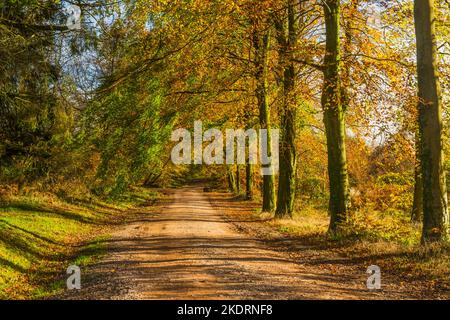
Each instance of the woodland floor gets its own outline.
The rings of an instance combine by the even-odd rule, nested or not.
[[[431,291],[419,283],[405,283],[396,274],[382,273],[382,290],[370,292],[366,287],[368,261],[343,258],[331,250],[312,247],[280,233],[261,221],[253,218],[251,205],[242,202],[225,193],[203,192],[203,187],[191,186],[185,188],[163,190],[165,197],[155,205],[133,211],[132,216],[114,230],[111,237],[105,239],[108,250],[106,255],[82,270],[82,289],[70,291],[53,298],[64,299],[378,299],[449,298],[448,292]]]

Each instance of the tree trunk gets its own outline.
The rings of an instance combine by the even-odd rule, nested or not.
[[[415,177],[414,192],[413,201],[413,205],[411,213],[411,222],[418,222],[422,221],[423,211],[423,188],[421,168],[420,141],[420,136],[418,128],[416,131],[415,144],[415,168],[414,173]]]
[[[239,164],[237,165],[236,166],[236,191],[239,196],[241,190],[240,189],[240,168]]]
[[[292,217],[294,207],[296,180],[296,162],[297,164],[295,145],[295,135],[296,103],[294,91],[295,89],[295,68],[292,59],[292,52],[297,42],[298,30],[298,22],[296,22],[295,9],[295,1],[289,0],[288,7],[288,34],[286,34],[283,20],[277,20],[276,25],[279,49],[280,61],[283,71],[283,102],[281,110],[281,121],[280,162],[277,204],[275,215],[277,218]]]
[[[259,111],[260,129],[267,129],[267,144],[268,150],[267,155],[271,157],[271,146],[270,117],[268,101],[267,100],[267,90],[268,84],[267,85],[269,37],[269,31],[262,35],[259,35],[257,31],[253,35],[253,43],[255,50],[255,64],[256,70],[255,74],[256,84],[256,91],[255,93],[257,100]],[[263,180],[262,193],[263,197],[262,210],[264,212],[273,212],[275,205],[275,195],[274,174],[270,175],[264,175]]]
[[[246,164],[246,200],[252,200],[253,198],[253,165],[249,163],[249,160]]]
[[[349,7],[349,13],[345,22],[344,41],[342,48],[343,53],[346,57],[352,55],[353,51],[352,45],[354,36],[353,35],[355,28],[354,22],[357,21],[357,17],[354,16],[358,10],[359,0],[350,0]],[[347,60],[343,64],[342,66],[340,90],[341,92],[341,104],[345,113],[350,103],[349,90],[351,86],[351,62]]]
[[[420,143],[423,190],[423,220],[422,243],[441,241],[447,238],[448,232],[448,208],[446,184],[445,178],[442,133],[442,108],[441,95],[437,72],[437,62],[435,33],[433,0],[414,0],[414,8],[415,28],[417,47],[418,98]]]
[[[328,157],[328,169],[330,197],[329,202],[330,221],[329,232],[334,234],[339,232],[339,228],[341,224],[346,222],[349,204],[349,186],[346,155],[345,140],[345,112],[341,102],[340,65],[340,45],[339,34],[340,4],[340,0],[325,0],[324,9],[326,32],[326,51],[324,59],[324,81],[321,101],[324,114],[324,122],[326,134]]]
[[[227,178],[229,189],[231,192],[235,193],[236,191],[236,184],[235,177],[233,171],[233,166],[231,165],[227,165]]]

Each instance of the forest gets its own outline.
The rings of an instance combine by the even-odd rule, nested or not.
[[[240,246],[235,237],[278,239],[300,264],[313,271],[314,254],[321,255],[320,266],[341,275],[361,270],[355,282],[362,293],[351,295],[342,279],[335,282],[335,296],[351,298],[449,298],[450,281],[448,192],[450,181],[450,0],[0,0],[0,299],[28,299],[60,295],[64,290],[67,266],[79,265],[97,275],[96,263],[110,254],[132,284],[137,280],[137,268],[126,269],[111,239],[136,233],[140,246],[147,248],[149,258],[153,245],[164,255],[194,261],[193,251],[176,251],[180,243],[217,241],[218,246]],[[212,275],[235,283],[254,283],[252,271],[245,278],[212,270],[176,271],[173,276],[180,282],[185,275],[204,280],[189,283],[193,298],[217,297],[199,285]],[[172,270],[163,261],[158,270],[139,264],[139,269],[152,284],[138,283],[142,293],[118,298],[165,298],[164,277]],[[243,136],[240,152],[227,138],[230,131],[268,133],[263,140],[269,147],[265,163],[256,162],[251,143],[255,136]],[[388,282],[382,291],[366,297],[365,271],[369,265],[379,265]],[[257,293],[245,288],[243,298],[303,298],[295,284],[284,295],[275,296],[276,288]],[[274,262],[273,270],[263,270],[268,278],[297,273],[297,266]],[[175,147],[182,137],[188,137],[187,162],[174,161]],[[91,290],[78,290],[94,300],[101,291],[94,283]],[[181,298],[190,297],[180,285],[171,289]],[[215,290],[236,298],[234,289],[219,287]],[[236,259],[246,260],[250,253],[239,247]],[[165,239],[165,244],[148,241],[152,233]],[[314,298],[330,298],[318,286]],[[255,255],[265,256],[263,245],[258,242]],[[336,255],[347,261],[337,266],[331,257]],[[270,144],[277,146],[277,165],[273,167],[274,151]],[[310,255],[298,252],[297,246],[306,246]],[[197,138],[194,132],[201,123],[203,135]],[[225,251],[208,252],[212,260]],[[330,285],[324,277],[318,275],[319,283]],[[217,221],[227,220],[227,228]],[[241,270],[253,270],[250,264]],[[198,154],[195,145],[204,150]]]

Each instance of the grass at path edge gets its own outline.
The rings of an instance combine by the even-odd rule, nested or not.
[[[11,196],[1,201],[0,206],[0,299],[41,299],[65,290],[66,270],[68,266],[74,264],[81,267],[86,266],[94,262],[105,253],[108,234],[112,226],[126,218],[127,211],[153,202],[160,195],[155,189],[135,188],[114,201],[95,199],[62,199],[52,194],[37,193],[20,196]]]

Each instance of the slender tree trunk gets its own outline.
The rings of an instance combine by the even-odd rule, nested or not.
[[[249,146],[246,150],[246,154],[245,175],[245,192],[246,196],[245,197],[246,200],[253,200],[254,190],[253,175],[254,177],[254,165],[250,163],[250,149]],[[249,109],[246,109],[244,112],[245,121],[246,125],[246,130],[251,129],[253,126],[254,122],[252,118],[252,115]]]
[[[349,204],[349,186],[346,153],[345,142],[345,111],[342,105],[341,100],[340,67],[340,45],[339,34],[340,4],[340,0],[324,0],[324,9],[326,32],[326,51],[324,59],[324,81],[321,101],[324,114],[324,122],[326,134],[328,157],[328,169],[330,197],[329,202],[330,222],[329,233],[337,233],[341,224],[346,222]]]
[[[252,200],[253,198],[253,165],[249,163],[249,160],[246,164],[246,200]]]
[[[270,158],[271,154],[271,147],[270,116],[267,98],[267,88],[268,58],[269,40],[270,36],[268,31],[261,36],[256,31],[253,35],[253,43],[255,50],[255,68],[256,66],[255,78],[257,83],[255,92],[259,109],[259,117],[261,129],[267,129],[267,146],[268,151],[267,153]],[[263,195],[262,212],[273,212],[275,205],[275,192],[274,175],[263,175],[263,184],[262,191]]]
[[[240,166],[238,165],[236,165],[236,191],[239,196],[241,190],[240,189]]]
[[[352,54],[353,33],[355,29],[354,22],[358,19],[354,16],[358,10],[359,0],[350,0],[349,7],[349,13],[345,22],[344,42],[342,46],[342,50],[344,55],[348,56]],[[351,70],[349,61],[345,61],[342,66],[340,90],[341,90],[341,104],[345,112],[348,107],[350,102],[349,91],[351,84]]]
[[[280,165],[277,204],[275,216],[279,218],[286,217],[292,217],[294,206],[296,183],[296,165],[297,163],[295,145],[295,139],[296,135],[295,128],[296,110],[294,89],[295,91],[295,68],[292,59],[292,53],[297,41],[298,25],[295,14],[295,1],[289,0],[287,9],[288,11],[288,34],[285,33],[284,21],[280,20],[276,21],[277,36],[279,48],[280,61],[283,71],[283,104],[281,110],[281,130],[280,153]]]
[[[414,173],[415,177],[414,192],[413,201],[413,205],[411,213],[411,222],[418,222],[422,221],[423,211],[423,186],[421,168],[420,142],[420,134],[418,129],[416,130],[415,145],[415,168]]]
[[[230,192],[231,190],[234,194],[236,192],[237,188],[236,189],[236,184],[235,177],[233,171],[233,166],[231,165],[227,165],[227,179]]]
[[[417,51],[418,95],[419,122],[423,192],[423,226],[422,239],[423,243],[440,241],[446,239],[448,235],[448,206],[445,176],[442,134],[442,108],[441,95],[437,72],[437,54],[435,33],[433,0],[414,0],[414,11]]]

